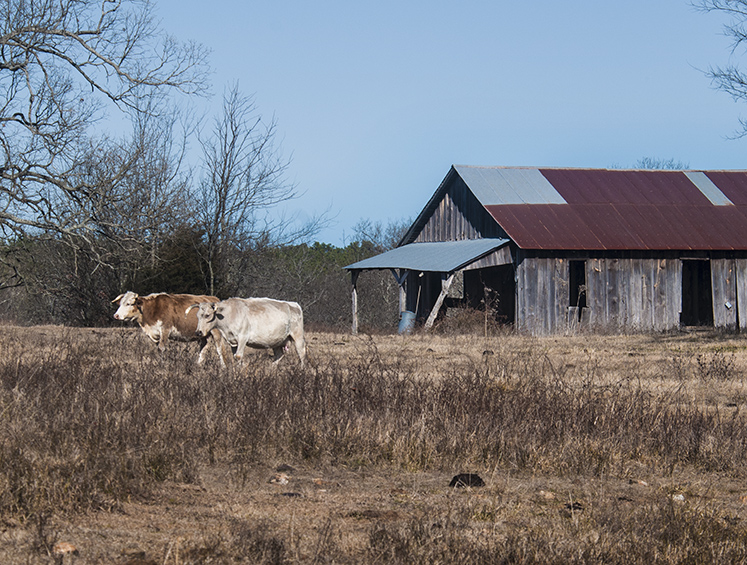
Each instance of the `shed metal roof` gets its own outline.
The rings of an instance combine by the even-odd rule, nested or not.
[[[402,246],[376,256],[349,265],[344,268],[350,270],[383,269],[406,269],[427,272],[453,272],[483,257],[498,248],[508,243],[508,239],[477,239],[473,240],[415,243]]]
[[[747,171],[678,171],[473,167],[457,165],[452,167],[485,208],[518,246],[525,249],[570,250],[747,250]]]

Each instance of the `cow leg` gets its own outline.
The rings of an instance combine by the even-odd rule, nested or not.
[[[219,331],[214,329],[212,330],[210,335],[212,336],[216,351],[220,360],[221,365],[224,369],[227,366],[224,351],[224,349],[227,344],[227,341],[225,344],[222,336]]]
[[[284,355],[287,346],[287,342],[285,342],[279,346],[273,347],[273,364],[277,364]]]
[[[198,362],[201,365],[204,360],[204,352],[205,348],[207,345],[207,337],[203,337],[198,340],[199,345],[199,349]]]
[[[288,341],[293,341],[294,345],[300,361],[301,366],[303,366],[305,362],[306,354],[306,344],[304,336],[302,329],[301,331],[296,331],[290,334]]]
[[[165,350],[165,343],[167,339],[167,336],[164,336],[163,330],[162,326],[159,330],[157,341],[157,344],[159,351],[164,352]]]
[[[294,343],[302,368],[304,365],[306,354],[306,347],[305,340],[302,335],[299,339],[293,338]]]
[[[237,346],[236,350],[234,354],[234,358],[239,362],[241,362],[243,358],[244,353],[247,343],[246,341],[242,341],[240,340],[237,345]]]
[[[198,339],[199,349],[198,363],[202,364],[205,358],[205,353],[209,339],[212,338],[217,353],[222,367],[225,368],[226,364],[223,347],[224,347],[222,335],[217,330],[213,330],[209,335]]]

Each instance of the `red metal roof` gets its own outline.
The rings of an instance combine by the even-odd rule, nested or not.
[[[498,196],[492,204],[493,195],[485,187],[481,188],[483,205],[518,246],[525,249],[612,250],[747,250],[747,171],[710,171],[700,172],[590,169],[538,169],[542,175],[566,203],[538,203],[500,204]],[[480,170],[482,178],[489,178],[490,167]],[[500,192],[502,185],[488,187]],[[503,173],[501,183],[506,179],[505,168]]]

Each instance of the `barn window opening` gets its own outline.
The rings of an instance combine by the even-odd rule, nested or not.
[[[713,326],[713,304],[710,260],[682,260],[682,307],[680,321],[683,326]]]
[[[569,289],[570,293],[569,300],[569,306],[572,310],[574,316],[580,321],[583,309],[587,307],[586,278],[586,260],[571,260],[569,263]]]

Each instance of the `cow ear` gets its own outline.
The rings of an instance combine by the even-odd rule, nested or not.
[[[215,312],[215,316],[219,319],[221,320],[224,318],[223,309],[222,307],[217,306],[213,306]]]

